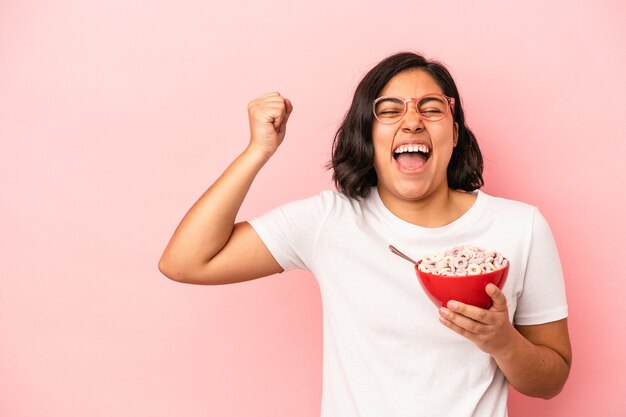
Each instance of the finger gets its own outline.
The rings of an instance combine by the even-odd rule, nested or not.
[[[480,332],[484,324],[476,321],[464,315],[455,313],[444,307],[441,307],[439,311],[441,318],[468,332],[475,334]]]
[[[273,118],[273,124],[277,132],[281,130],[283,126],[286,121],[287,116],[283,103],[283,105],[276,109],[277,113],[274,113]]]
[[[475,334],[471,332],[442,316],[441,315],[439,319],[441,323],[455,332],[471,340],[474,335]]]
[[[456,313],[469,318],[477,322],[487,324],[491,324],[493,320],[490,320],[489,311],[478,307],[474,306],[451,300],[447,304],[448,309],[452,312]]]
[[[255,105],[251,109],[251,115],[257,120],[267,123],[272,123],[276,127],[278,127],[282,121],[284,117],[285,111],[284,104],[276,103],[260,103]]]
[[[284,107],[284,99],[278,92],[272,92],[259,97],[251,101],[248,105],[249,110],[257,111],[262,110],[269,107],[278,106]]]
[[[248,112],[256,114],[263,114],[267,112],[267,110],[282,110],[284,107],[284,99],[278,96],[276,97],[261,97],[254,100],[248,103]]]
[[[276,128],[277,132],[284,132],[286,128],[286,125],[293,110],[293,106],[290,100],[286,98],[281,98],[281,102],[279,103],[280,113],[279,117],[275,119],[275,123],[274,124]]]
[[[293,110],[293,106],[289,99],[284,98],[284,102],[285,108],[284,117],[282,121],[278,130],[280,131],[284,131],[287,123]]]
[[[274,92],[270,92],[263,95],[258,98],[260,100],[265,99],[271,97],[279,97],[281,96],[279,92],[275,91]]]
[[[493,301],[493,305],[489,310],[502,311],[507,309],[507,301],[505,296],[503,292],[494,284],[491,283],[486,286],[485,290],[490,297]]]
[[[289,98],[285,98],[284,100],[285,102],[287,114],[287,117],[289,117],[289,116],[293,110],[293,105]]]
[[[286,108],[284,100],[281,96],[276,98],[267,98],[261,101],[253,102],[250,108],[251,113],[255,115],[257,119],[273,124],[276,130],[278,129],[286,115]]]
[[[287,105],[288,99],[285,98],[279,95],[275,95],[277,96],[270,96],[265,98],[261,100],[261,102],[264,106],[268,106],[274,108],[279,108],[284,111],[286,112],[289,110],[289,106]]]

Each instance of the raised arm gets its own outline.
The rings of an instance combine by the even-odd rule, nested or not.
[[[260,170],[275,152],[284,139],[287,122],[293,108],[289,100],[274,92],[265,95],[249,103],[248,108],[251,135],[249,144],[242,154],[238,156],[218,179],[200,198],[185,215],[169,242],[159,262],[159,270],[169,278],[181,282],[197,284],[224,284],[244,281],[282,272],[282,268],[275,260],[251,226],[245,222],[235,224],[236,216],[253,181]]]

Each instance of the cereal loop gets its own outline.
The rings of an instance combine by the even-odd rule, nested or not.
[[[437,275],[456,277],[470,276],[495,271],[504,268],[508,263],[501,253],[494,250],[484,249],[470,245],[454,247],[450,250],[443,253],[437,253],[425,255],[420,262],[419,268],[421,271]]]

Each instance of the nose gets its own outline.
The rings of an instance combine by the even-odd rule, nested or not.
[[[405,132],[412,132],[421,131],[424,127],[422,118],[417,111],[414,103],[408,103],[408,107],[406,112],[402,120],[403,125],[402,128]]]

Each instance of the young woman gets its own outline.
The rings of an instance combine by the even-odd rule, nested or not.
[[[251,137],[248,147],[186,214],[166,248],[158,267],[170,279],[194,284],[226,284],[249,280],[296,268],[311,270],[320,284],[324,314],[324,353],[322,417],[384,416],[506,416],[508,382],[525,395],[549,398],[559,393],[567,378],[572,358],[566,320],[567,307],[559,256],[546,221],[534,206],[490,196],[478,190],[483,185],[481,153],[475,138],[465,123],[461,100],[454,81],[443,65],[412,53],[398,53],[379,62],[360,82],[349,110],[335,138],[331,163],[338,192],[326,191],[315,197],[287,204],[249,222],[234,223],[238,211],[256,174],[276,151],[283,140],[293,105],[278,93],[269,93],[251,102],[248,107]],[[489,311],[453,301],[437,311],[417,283],[413,267],[387,250],[391,243],[416,258],[468,243],[502,252],[510,261],[509,277],[502,291],[490,283],[485,289],[494,302]]]

